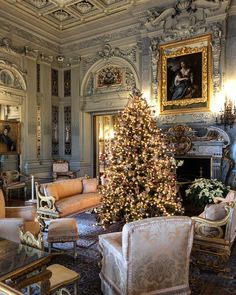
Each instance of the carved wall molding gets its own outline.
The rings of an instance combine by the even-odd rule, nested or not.
[[[53,55],[49,55],[39,51],[38,49],[33,49],[30,47],[26,45],[24,46],[18,46],[14,45],[11,39],[6,37],[2,37],[4,38],[0,38],[0,50],[10,53],[13,55],[15,55],[26,56],[30,58],[37,59],[42,62],[51,63],[52,63],[55,58]]]
[[[0,103],[8,105],[22,105],[25,98],[25,93],[16,93],[15,91],[5,90],[1,89],[3,87],[0,87],[0,99]]]
[[[5,75],[9,75],[9,76],[11,79],[11,81],[5,81],[2,79],[2,75],[1,74],[0,81],[0,85],[12,87],[18,89],[26,90],[26,82],[25,78],[26,74],[26,71],[22,70],[19,66],[6,60],[2,59],[0,59],[0,73],[4,73],[5,71]]]
[[[135,36],[136,35],[140,35],[140,29],[142,28],[142,24],[138,23],[125,28],[119,29],[118,31],[118,29],[110,33],[103,34],[95,37],[68,45],[65,45],[61,46],[61,51],[65,53],[67,52],[71,52],[73,51],[86,49],[91,47],[100,46],[101,43],[105,43],[114,41],[126,38]]]
[[[5,51],[15,55],[16,54],[20,54],[20,55],[25,53],[25,48],[23,47],[15,46],[12,44],[12,40],[10,38],[4,37],[1,39],[0,40],[0,48]]]
[[[133,64],[137,62],[137,46],[134,46],[130,48],[125,49],[121,49],[118,47],[112,48],[112,46],[108,43],[104,43],[101,50],[98,51],[93,55],[81,58],[82,66],[83,71],[85,72],[95,63],[100,60],[108,61],[113,57],[119,57],[133,63]]]
[[[59,54],[60,50],[60,46],[43,38],[38,37],[38,35],[31,33],[30,32],[16,26],[11,23],[1,19],[0,22],[0,26],[9,32],[14,32],[15,35],[20,37],[37,45],[43,48],[45,48],[51,51],[58,52]]]

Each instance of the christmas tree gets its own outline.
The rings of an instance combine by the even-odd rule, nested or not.
[[[174,159],[171,155],[171,149],[166,138],[157,126],[155,121],[152,115],[153,113],[145,100],[138,91],[131,98],[123,112],[119,113],[115,136],[111,149],[110,158],[108,159],[108,167],[105,172],[107,183],[101,187],[102,201],[102,206],[98,214],[99,224],[104,225],[122,220],[128,222],[150,217],[158,216],[181,215],[183,211],[180,199],[176,195],[176,164]]]

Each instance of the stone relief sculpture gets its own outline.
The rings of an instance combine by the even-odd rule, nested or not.
[[[206,30],[205,22],[205,18],[209,15],[212,10],[220,9],[221,5],[221,1],[217,0],[213,1],[199,0],[191,1],[193,0],[177,0],[175,7],[169,8],[160,13],[156,11],[149,11],[147,19],[145,25],[148,30],[151,30],[156,27],[163,27],[164,29],[165,40],[172,40],[178,38],[186,38],[196,34],[204,33]]]
[[[98,72],[97,77],[97,87],[107,87],[113,85],[120,85],[122,82],[122,71],[120,67],[114,66],[109,66],[105,68],[104,68]]]
[[[128,68],[126,68],[125,75],[125,83],[128,89],[131,89],[133,85],[137,84],[135,83],[135,79],[134,75],[130,69]]]
[[[93,95],[94,89],[94,77],[92,73],[90,73],[89,79],[88,79],[86,91],[86,95],[89,96]]]

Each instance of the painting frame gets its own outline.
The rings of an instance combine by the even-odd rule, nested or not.
[[[20,153],[20,122],[18,121],[0,120],[0,155],[19,155]]]
[[[165,44],[160,46],[160,56],[158,70],[159,85],[158,89],[160,106],[160,114],[173,114],[202,111],[209,111],[210,103],[210,98],[212,89],[211,80],[212,75],[211,46],[211,35],[205,35],[200,37],[180,41],[173,43]],[[187,73],[185,77],[182,72]]]

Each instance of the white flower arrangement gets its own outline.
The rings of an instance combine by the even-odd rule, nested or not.
[[[219,197],[224,198],[227,194],[229,192],[230,188],[220,181],[216,179],[212,179],[200,178],[199,179],[195,179],[193,182],[185,192],[187,197],[192,199],[194,205],[202,208],[203,207],[207,204],[212,203],[214,202],[214,198]]]
[[[178,160],[173,157],[171,157],[170,160],[173,165],[177,168],[183,165],[184,164],[184,160]]]

